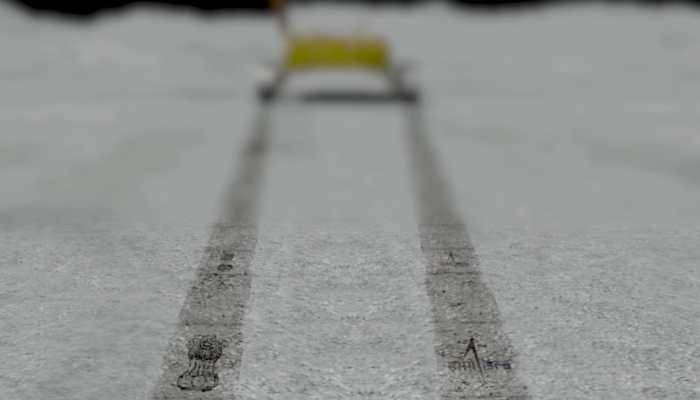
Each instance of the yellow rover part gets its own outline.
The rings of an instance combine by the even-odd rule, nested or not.
[[[287,70],[296,70],[318,68],[357,68],[386,69],[389,64],[389,54],[388,47],[384,41],[378,38],[368,37],[343,37],[323,35],[295,35],[288,38],[285,65]]]

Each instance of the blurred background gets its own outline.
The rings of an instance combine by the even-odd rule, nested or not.
[[[263,0],[128,0],[103,0],[95,1],[73,0],[65,1],[43,0],[4,0],[18,5],[32,11],[49,11],[74,15],[91,15],[109,9],[122,8],[137,4],[162,4],[189,8],[207,13],[216,12],[242,10],[256,10],[262,12],[269,10],[269,1]],[[499,9],[557,3],[588,2],[588,0],[442,0],[465,7],[489,9],[495,10]],[[371,5],[388,4],[415,4],[425,2],[425,0],[298,0],[294,3],[316,3],[323,4],[354,3]],[[621,3],[645,3],[649,4],[688,3],[698,4],[698,0],[599,0],[596,2]]]

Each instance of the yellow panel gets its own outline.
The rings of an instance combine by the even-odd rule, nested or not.
[[[294,36],[289,39],[286,58],[286,65],[288,69],[327,68],[363,68],[382,69],[388,66],[388,50],[384,41],[376,38],[352,37],[347,38],[321,35],[315,36]]]

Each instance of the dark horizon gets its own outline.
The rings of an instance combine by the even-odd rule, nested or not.
[[[137,5],[155,5],[179,7],[193,10],[208,14],[223,12],[234,12],[238,11],[267,13],[270,0],[239,0],[235,1],[227,0],[103,0],[95,1],[73,0],[69,1],[47,0],[4,0],[30,13],[49,14],[55,14],[82,17],[91,17],[108,10],[123,9]],[[448,3],[463,7],[490,10],[498,10],[567,3],[580,3],[591,2],[588,0],[442,0]],[[399,4],[412,5],[429,2],[426,0],[297,0],[296,3],[362,3],[370,5],[391,4]],[[595,0],[604,3],[658,5],[681,4],[700,5],[700,0]]]

